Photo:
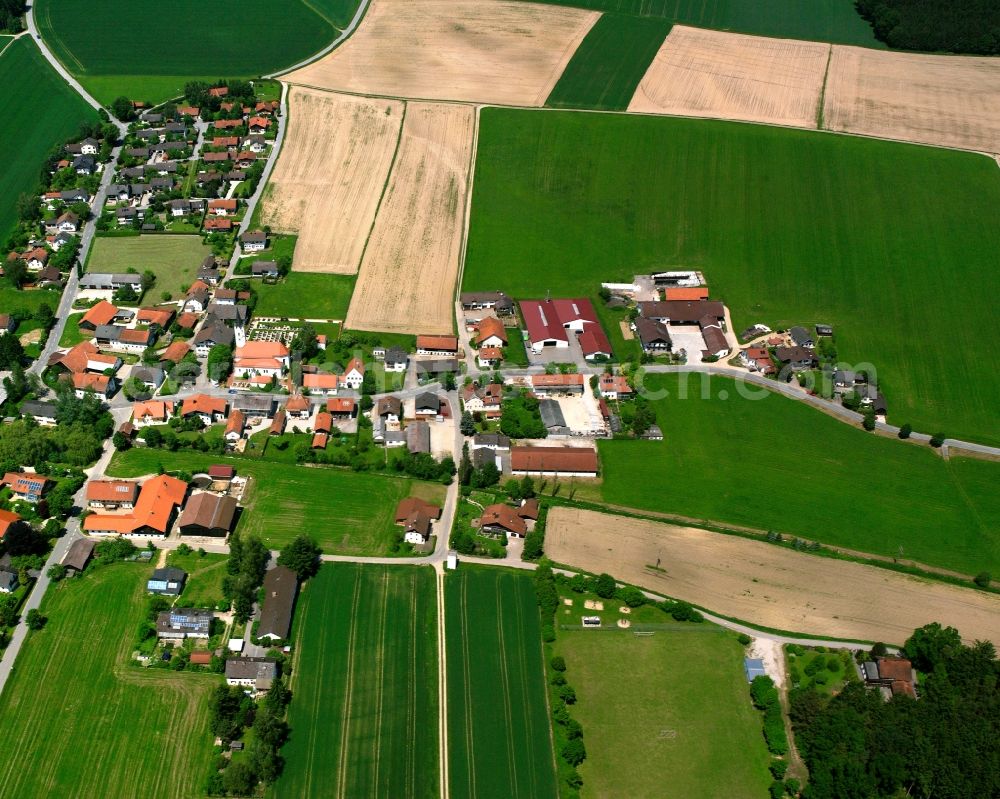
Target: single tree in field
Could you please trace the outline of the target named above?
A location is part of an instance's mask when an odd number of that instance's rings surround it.
[[[606,573],[601,573],[595,581],[595,593],[602,598],[609,599],[614,596],[616,586],[614,578],[610,575]]]
[[[277,560],[278,564],[291,569],[296,572],[300,580],[305,580],[315,575],[319,568],[321,550],[314,540],[307,535],[299,535],[286,547],[282,550]]]

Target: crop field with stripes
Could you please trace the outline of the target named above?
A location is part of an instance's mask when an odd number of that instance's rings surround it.
[[[539,618],[531,576],[493,568],[479,570],[463,567],[462,571],[449,574],[446,581],[447,671],[447,709],[450,794],[468,799],[550,797],[556,795],[555,773],[544,681]]]
[[[290,740],[281,752],[286,759],[285,772],[274,787],[273,795],[282,799],[339,796],[432,797],[438,794],[438,706],[436,596],[433,570],[429,568],[334,563],[323,564],[318,576],[305,584],[296,613],[296,657],[291,685],[293,697],[289,710]]]

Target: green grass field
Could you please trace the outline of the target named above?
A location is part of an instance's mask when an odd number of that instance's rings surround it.
[[[151,2],[129,3],[124,0],[106,0],[98,5],[83,0],[40,0],[36,4],[36,20],[42,36],[57,57],[104,104],[121,95],[157,102],[176,96],[185,81],[206,77],[254,77],[287,67],[324,48],[338,34],[331,20],[342,18],[353,0],[287,0],[278,11],[269,0],[226,0],[209,6],[197,0],[181,0],[171,6],[169,18],[158,18]],[[142,47],[122,46],[121,35],[128,32],[144,41]],[[145,36],[142,32],[167,25],[169,34]]]
[[[688,631],[658,631],[652,636],[637,637],[627,631],[559,630],[553,650],[567,661],[566,677],[579,697],[570,714],[582,724],[588,757],[578,769],[583,781],[582,798],[614,796],[642,797],[673,796],[695,799],[757,799],[766,796],[771,779],[767,769],[770,759],[762,736],[760,716],[751,705],[742,662],[743,650],[733,635],[710,625],[691,625]]]
[[[466,797],[550,797],[556,795],[555,773],[545,688],[538,612],[531,575],[494,568],[465,567],[448,575],[446,582],[447,672],[450,795]]]
[[[16,202],[21,193],[36,191],[44,159],[54,147],[61,145],[78,131],[81,123],[95,119],[97,114],[68,85],[61,81],[29,38],[24,37],[8,44],[0,57],[0,105],[4,110],[4,123],[0,128],[0,153],[4,153],[4,167],[0,175],[0,242],[6,239],[17,221]],[[38,113],[43,107],[46,113]]]
[[[728,303],[737,333],[755,321],[777,327],[824,322],[835,326],[840,360],[853,364],[873,363],[889,405],[889,420],[921,430],[1000,445],[996,411],[1000,382],[988,334],[994,323],[990,298],[1000,290],[995,254],[1000,250],[1000,231],[991,210],[1000,204],[1000,173],[994,160],[977,155],[859,138],[722,122],[602,114],[484,109],[481,118],[473,203],[463,290],[503,290],[515,297],[594,295],[602,280],[630,279],[633,274],[682,266],[703,270],[714,296]]]
[[[162,292],[168,291],[175,299],[183,294],[181,288],[194,282],[199,267],[206,257],[212,253],[211,248],[203,244],[200,235],[157,235],[96,237],[87,262],[87,272],[124,272],[130,267],[141,273],[148,270],[156,274],[156,282],[144,299],[147,304],[159,302]]]
[[[50,621],[41,632],[31,633],[16,663],[16,667],[0,699],[0,727],[10,752],[18,752],[0,765],[0,794],[7,796],[71,796],[83,799],[113,797],[191,797],[200,795],[213,758],[208,719],[208,692],[221,681],[219,676],[135,668],[127,665],[137,627],[145,612],[144,585],[150,571],[149,565],[117,564],[50,587],[41,609]]]
[[[343,320],[346,315],[356,280],[355,276],[317,274],[313,273],[292,272],[279,283],[257,285],[258,303],[255,312],[257,316],[273,316],[289,318]]]
[[[306,584],[296,611],[298,629],[289,722],[293,733],[281,753],[287,760],[283,775],[272,790],[273,796],[292,799],[337,796],[436,797],[438,793],[438,732],[437,625],[435,575],[429,567],[398,567],[339,563],[323,565],[318,576]]]
[[[308,532],[327,554],[364,555],[388,555],[395,531],[394,514],[398,500],[416,493],[429,501],[444,501],[445,486],[376,474],[358,473],[336,468],[319,468],[240,458],[213,456],[194,452],[136,448],[115,454],[108,472],[119,477],[134,477],[157,472],[161,466],[168,471],[181,470],[196,472],[214,463],[232,464],[239,474],[253,477],[243,502],[247,507],[238,526],[239,532],[257,535],[272,548],[280,548],[303,532]]]
[[[827,416],[802,403],[762,390],[760,400],[742,398],[732,380],[712,377],[707,383],[709,398],[701,399],[701,375],[649,376],[644,383],[648,392],[670,391],[670,396],[655,403],[659,422],[664,434],[664,442],[603,441],[599,443],[603,474],[602,498],[609,503],[771,530],[894,558],[902,547],[904,557],[973,575],[983,570],[1000,573],[1000,496],[997,492],[1000,464],[957,457],[945,462],[929,448],[878,437]],[[686,387],[689,399],[677,398],[682,387]]]
[[[61,291],[48,289],[34,290],[17,290],[7,284],[0,287],[0,312],[8,313],[15,310],[24,310],[32,313],[38,309],[40,305],[47,303],[54,312],[58,308],[61,296]]]
[[[807,0],[801,3],[794,0],[541,0],[549,4],[570,6],[639,17],[655,18],[692,26],[783,38],[803,39],[884,49],[885,45],[875,39],[872,29],[855,10],[851,0]]]
[[[671,23],[663,19],[604,14],[592,28],[577,49],[546,101],[549,107],[612,110],[625,110],[642,78],[671,28]]]
[[[222,584],[226,571],[227,555],[213,553],[198,554],[196,550],[187,554],[182,554],[172,549],[167,556],[167,565],[184,570],[188,575],[180,601],[184,606],[197,607],[213,607],[224,599]]]

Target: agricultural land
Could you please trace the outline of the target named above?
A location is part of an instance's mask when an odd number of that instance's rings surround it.
[[[676,25],[670,32],[640,83],[628,107],[628,111],[733,119],[803,127],[815,127],[830,48],[827,44],[716,32]]]
[[[762,734],[760,718],[749,702],[743,667],[744,650],[733,634],[706,623],[674,629],[658,629],[651,635],[635,636],[632,631],[559,629],[553,649],[567,661],[567,676],[578,695],[571,713],[584,727],[588,757],[579,768],[584,784],[581,797],[644,796],[726,797],[752,799],[766,795],[770,778],[766,769],[769,759]]]
[[[1000,384],[983,331],[992,328],[989,304],[981,302],[1000,288],[992,254],[1000,250],[1000,228],[993,224],[992,211],[1000,202],[996,161],[977,155],[847,137],[720,122],[606,114],[483,109],[481,116],[463,291],[502,290],[515,297],[595,295],[601,281],[631,280],[633,275],[670,268],[698,268],[706,274],[713,296],[727,302],[736,331],[759,321],[776,328],[823,321],[835,326],[839,356],[845,362],[874,364],[885,395],[894,397],[889,419],[925,430],[996,445],[995,400]]]
[[[408,102],[397,156],[364,256],[345,324],[352,329],[412,333],[451,333],[454,328],[453,298],[464,229],[463,225],[476,122],[474,108],[460,105]]]
[[[581,41],[600,15],[593,12],[506,0],[373,0],[361,28],[343,45],[321,59],[285,76],[290,83],[355,93],[420,99],[465,101],[541,107]]]
[[[602,499],[614,505],[670,512],[795,535],[837,546],[894,557],[899,556],[971,575],[1000,569],[1000,538],[994,522],[1000,512],[995,484],[1000,475],[1000,463],[958,458],[944,461],[930,450],[872,435],[821,414],[804,404],[759,388],[745,398],[746,388],[727,378],[683,374],[646,376],[645,387],[654,398],[658,421],[665,436],[662,442],[604,441],[599,444],[603,470]],[[864,509],[864,524],[844,508]]]
[[[289,126],[285,143],[263,201],[262,221],[276,230],[299,233],[292,267],[295,271],[356,275],[395,155],[403,119],[404,103],[390,100],[376,101],[294,87],[289,94]]]
[[[5,110],[5,123],[0,129],[0,150],[4,155],[4,168],[0,174],[0,240],[5,240],[16,222],[16,204],[20,194],[34,192],[38,187],[38,174],[48,153],[77,131],[82,123],[96,118],[96,113],[69,86],[62,82],[32,42],[25,37],[8,42],[0,55],[0,104]],[[39,108],[45,108],[45,114],[38,113]],[[4,304],[5,311],[12,306]]]
[[[1000,152],[1000,105],[995,101],[1000,94],[1000,59],[883,52],[851,47],[834,47],[826,86],[823,118],[828,129],[995,153]]]
[[[283,753],[287,760],[282,777],[274,787],[275,797],[371,796],[436,797],[438,790],[437,736],[438,686],[436,671],[437,627],[434,574],[430,568],[383,566],[340,563],[325,564],[303,592],[296,614],[296,660],[288,722],[294,732]]]
[[[183,294],[182,288],[194,283],[199,266],[212,251],[198,235],[161,235],[111,236],[96,237],[87,264],[87,271],[98,273],[122,273],[133,269],[139,273],[150,271],[157,277],[152,291],[157,299],[162,292],[169,292],[175,299]]]
[[[738,0],[542,0],[548,4],[566,6],[638,17],[664,20],[678,24],[764,36],[810,40],[878,48],[886,47],[875,38],[871,26],[860,17],[850,0],[813,0],[807,4],[790,0],[765,0],[749,3]],[[537,0],[519,0],[523,2],[533,2]]]
[[[448,574],[445,585],[447,643],[449,774],[451,796],[553,796],[556,788],[542,661],[539,615],[531,575],[503,570],[465,567],[461,571]]]
[[[271,548],[281,548],[306,529],[326,553],[353,555],[387,555],[396,529],[393,514],[398,501],[420,488],[430,502],[443,494],[443,487],[409,480],[375,474],[358,473],[336,468],[313,468],[246,458],[221,458],[200,454],[148,449],[133,449],[117,453],[109,469],[109,474],[122,477],[135,477],[156,473],[159,469],[197,471],[217,462],[230,463],[242,474],[251,478],[244,501],[247,505],[237,529],[242,533],[257,535]]]
[[[581,108],[607,110],[626,110],[638,85],[670,29],[670,23],[661,19],[604,14],[590,30],[574,54],[546,101],[546,106],[561,108]]]
[[[71,796],[87,799],[110,797],[188,797],[200,794],[213,757],[209,727],[207,693],[221,681],[218,676],[139,669],[127,665],[136,629],[145,613],[144,584],[151,569],[133,564],[123,564],[90,571],[86,575],[50,588],[41,610],[51,619],[44,629],[31,635],[17,661],[17,667],[0,698],[0,727],[17,757],[8,757],[0,768],[0,793],[6,796]]]
[[[996,595],[905,575],[872,566],[811,555],[761,541],[628,517],[560,507],[549,510],[546,534],[546,553],[555,561],[593,572],[607,571],[619,579],[691,603],[728,618],[745,619],[767,628],[834,638],[902,643],[916,627],[935,621],[958,627],[968,639],[1000,642],[1000,600]]]
[[[35,15],[41,34],[58,59],[101,103],[109,103],[121,95],[156,102],[180,95],[187,80],[254,77],[288,67],[321,50],[334,39],[353,2],[291,0],[282,4],[280,13],[269,0],[243,0],[208,6],[197,0],[183,0],[171,6],[170,20],[160,19],[158,25],[181,24],[171,35],[156,35],[142,38],[142,46],[122,46],[122,23],[131,20],[136,26],[136,35],[154,21],[152,5],[110,0],[96,4],[82,0],[39,0]]]

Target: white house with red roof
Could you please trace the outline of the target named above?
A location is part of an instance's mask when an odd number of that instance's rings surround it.
[[[357,358],[352,358],[346,367],[341,379],[344,384],[349,388],[355,390],[361,390],[365,372],[365,367],[362,361]]]

